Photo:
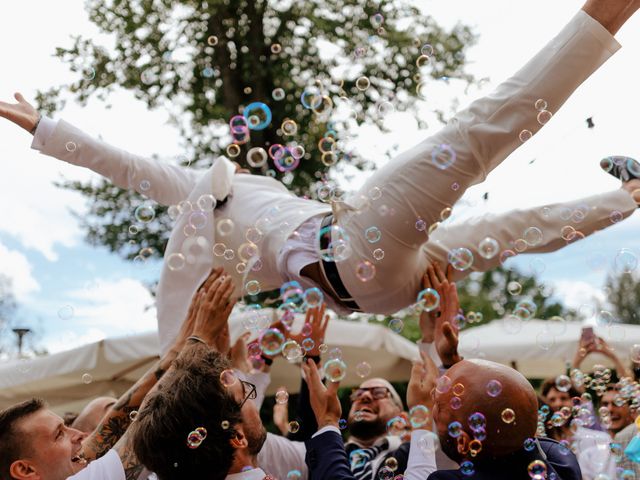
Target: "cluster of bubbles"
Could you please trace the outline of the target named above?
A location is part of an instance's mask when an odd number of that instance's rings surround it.
[[[536,117],[538,124],[542,126],[549,122],[553,115],[547,108],[548,108],[547,102],[543,99],[538,99],[534,104],[535,109],[537,113]],[[520,132],[519,137],[520,141],[524,143],[532,138],[533,134],[530,130],[524,129]]]
[[[207,430],[203,427],[198,427],[192,431],[188,434],[186,443],[187,443],[188,448],[193,449],[197,449],[203,443],[207,436]]]

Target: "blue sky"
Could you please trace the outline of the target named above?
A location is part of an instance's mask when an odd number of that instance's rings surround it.
[[[153,303],[143,284],[157,277],[159,263],[137,267],[106,251],[86,244],[76,219],[69,214],[70,207],[83,213],[84,201],[79,195],[53,187],[52,182],[62,177],[81,180],[95,178],[91,173],[40,155],[29,149],[30,136],[4,121],[0,123],[0,159],[2,171],[0,230],[0,271],[12,278],[21,307],[18,319],[41,332],[37,342],[55,351],[108,336],[121,335],[155,328]],[[640,45],[640,21],[636,18],[621,31],[617,38],[625,47],[573,97],[540,134],[513,155],[482,185],[471,189],[453,213],[457,218],[572,199],[617,188],[618,183],[598,169],[598,160],[605,155],[621,153],[640,157],[637,139],[637,110],[640,100],[635,74]],[[480,35],[479,44],[471,49],[468,71],[488,80],[465,96],[461,85],[434,82],[422,107],[427,118],[435,106],[448,106],[453,97],[461,98],[461,104],[487,91],[512,72],[557,32],[580,6],[582,2],[541,0],[522,9],[522,3],[503,0],[481,3],[466,0],[420,2],[421,8],[447,26],[461,20],[474,26]],[[51,55],[55,46],[71,44],[70,36],[80,34],[109,44],[110,39],[100,35],[88,20],[81,0],[67,0],[64,12],[52,2],[27,0],[0,4],[0,16],[8,20],[0,33],[0,43],[7,46],[2,53],[5,67],[0,78],[0,98],[7,100],[18,90],[31,100],[36,90],[71,81],[75,77]],[[126,92],[117,92],[111,99],[114,108],[106,110],[101,102],[93,101],[86,107],[69,104],[59,116],[95,135],[99,134],[112,143],[145,156],[157,153],[168,158],[179,154],[177,131],[168,125],[163,111],[149,111]],[[610,267],[618,250],[628,248],[640,255],[640,217],[636,216],[593,237],[554,254],[537,256],[546,266],[540,280],[553,286],[562,299],[574,307],[601,296],[606,269],[593,270],[586,261],[595,254],[603,254]],[[353,143],[361,154],[383,163],[380,153],[395,144],[407,149],[429,133],[418,131],[414,120],[398,112],[388,119],[393,132],[382,136],[366,125]],[[529,268],[532,256],[522,256],[513,262],[525,271]],[[597,127],[592,130],[586,129],[585,118],[593,117]],[[32,34],[25,34],[21,19],[28,19]],[[488,203],[480,200],[485,191],[491,192]],[[350,184],[356,188],[361,179],[356,177]]]

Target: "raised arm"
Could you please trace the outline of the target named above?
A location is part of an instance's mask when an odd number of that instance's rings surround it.
[[[119,400],[105,416],[101,423],[91,435],[83,441],[82,459],[89,462],[103,455],[112,448],[116,450],[124,465],[127,479],[136,478],[142,468],[132,455],[128,442],[127,428],[135,418],[135,413],[141,406],[146,395],[156,387],[179,354],[185,355],[192,344],[187,340],[192,339],[197,343],[203,342],[216,347],[219,339],[224,336],[228,316],[235,303],[231,298],[232,290],[230,278],[222,276],[222,269],[215,269],[195,295],[186,320],[172,349],[129,390]]]
[[[50,135],[43,139],[38,127],[41,117],[35,108],[25,100],[21,94],[17,93],[14,96],[18,104],[0,102],[0,115],[36,136],[37,143],[43,143],[42,148],[38,148],[42,153],[76,165],[88,168],[110,180],[114,184],[123,189],[134,190],[163,205],[177,204],[188,197],[201,174],[195,170],[137,156],[93,138],[65,121],[58,121]]]

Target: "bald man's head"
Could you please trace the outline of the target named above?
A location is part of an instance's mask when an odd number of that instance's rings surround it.
[[[454,365],[439,379],[436,390],[433,414],[443,451],[451,458],[458,461],[464,458],[479,459],[495,458],[508,455],[522,448],[525,440],[535,435],[537,424],[537,398],[534,390],[525,377],[511,368],[493,362],[481,360],[465,360]]]
[[[116,403],[117,399],[112,397],[98,397],[85,406],[85,407],[73,422],[71,427],[85,433],[93,432],[104,416],[115,403]]]

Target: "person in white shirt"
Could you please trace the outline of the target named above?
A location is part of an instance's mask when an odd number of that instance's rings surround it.
[[[38,127],[39,114],[18,94],[18,105],[0,102],[0,114],[36,135],[33,146],[45,154],[97,171],[121,188],[133,189],[164,205],[183,205],[165,252],[165,262],[158,287],[157,310],[162,352],[172,343],[187,312],[189,298],[214,266],[223,265],[234,279],[236,294],[277,289],[285,282],[295,280],[305,287],[321,287],[332,310],[391,314],[415,302],[426,265],[434,260],[446,264],[448,253],[462,246],[473,252],[473,264],[455,272],[460,278],[472,270],[486,270],[498,265],[503,255],[482,256],[479,245],[486,234],[496,236],[499,252],[513,251],[510,244],[521,239],[527,252],[547,252],[567,245],[563,227],[568,225],[555,205],[548,217],[540,207],[429,230],[441,220],[442,212],[452,207],[468,188],[480,182],[529,136],[537,132],[552,113],[548,111],[537,121],[536,100],[541,100],[556,113],[572,93],[620,47],[612,35],[640,8],[639,0],[588,0],[566,27],[524,67],[492,93],[459,112],[446,127],[376,171],[359,190],[331,205],[297,197],[274,179],[256,175],[237,174],[233,163],[221,157],[205,173],[146,160],[100,142],[62,120],[56,124],[44,119]],[[573,241],[611,224],[610,214],[622,219],[635,211],[636,204],[627,192],[618,191],[568,204],[573,211],[585,202],[588,214],[580,213],[579,234],[569,236]],[[528,242],[522,236],[530,226],[544,232]],[[168,260],[182,254],[190,261],[179,269]],[[194,212],[207,225],[191,220]]]

